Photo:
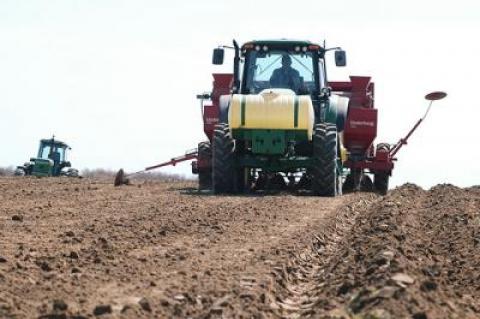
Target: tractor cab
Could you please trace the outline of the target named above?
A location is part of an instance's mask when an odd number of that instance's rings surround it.
[[[266,89],[289,89],[293,91],[298,95],[312,95],[320,92],[321,88],[325,87],[325,79],[324,62],[319,53],[320,46],[305,42],[277,41],[257,41],[244,44],[241,50],[244,59],[243,72],[243,77],[241,81],[241,94],[257,94]]]
[[[234,47],[224,46],[213,50],[213,64],[218,65],[223,64],[225,47],[235,50],[232,86],[232,94],[255,95],[271,92],[281,94],[290,94],[298,96],[306,95],[311,97],[315,115],[315,124],[325,121],[336,122],[333,108],[329,108],[331,97],[331,89],[328,82],[325,57],[329,51],[334,50],[335,62],[336,66],[342,67],[346,65],[346,52],[337,47],[327,49],[320,45],[309,41],[280,39],[282,40],[259,40],[247,42],[240,47],[234,40]],[[225,121],[225,116],[220,109],[220,115],[221,121]],[[344,123],[339,123],[341,127]]]
[[[325,52],[335,49],[335,62],[337,66],[346,66],[346,52],[338,48],[326,49],[319,45],[309,41],[293,40],[262,40],[248,42],[240,47],[234,42],[235,55],[234,64],[234,93],[249,94],[256,94],[266,89],[289,89],[300,95],[321,95],[323,90],[328,87],[325,59]],[[218,65],[223,64],[224,47],[214,49],[213,64]]]
[[[66,155],[67,151],[71,149],[66,143],[56,140],[52,137],[51,139],[41,139],[37,157],[38,159],[49,160],[53,162],[52,171],[52,176],[59,176],[62,168],[71,166],[69,162],[66,161]]]

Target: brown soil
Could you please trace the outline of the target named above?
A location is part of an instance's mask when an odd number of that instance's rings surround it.
[[[164,317],[221,318],[241,317],[245,318],[298,317],[331,318],[480,318],[480,188],[461,189],[450,185],[440,185],[426,192],[414,185],[405,185],[382,197],[372,194],[351,194],[336,198],[320,198],[287,194],[244,196],[214,196],[195,192],[193,183],[139,182],[135,185],[114,188],[112,183],[89,179],[72,179],[0,178],[0,318],[112,318]]]

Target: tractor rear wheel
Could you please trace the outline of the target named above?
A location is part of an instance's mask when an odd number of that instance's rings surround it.
[[[235,179],[234,168],[234,142],[227,124],[222,123],[215,126],[213,138],[213,176],[212,180],[214,193],[218,194],[225,193],[232,193],[234,190]]]
[[[316,124],[313,139],[313,156],[315,164],[312,170],[312,188],[315,194],[322,196],[336,196],[337,194],[341,194],[341,181],[337,168],[337,129],[335,124],[323,123],[321,124]]]
[[[212,186],[212,170],[211,166],[207,167],[203,167],[199,168],[198,174],[199,178],[199,190],[210,189]],[[200,142],[198,146],[198,157],[199,161],[203,163],[207,162],[211,163],[212,157],[212,151],[210,142]]]

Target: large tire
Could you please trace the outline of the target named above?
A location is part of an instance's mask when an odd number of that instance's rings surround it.
[[[374,190],[374,184],[370,176],[363,173],[362,178],[361,176],[360,191],[365,192],[373,192]]]
[[[313,138],[313,155],[315,164],[312,170],[312,189],[316,195],[325,196],[336,196],[337,194],[341,194],[341,180],[338,175],[337,164],[337,129],[335,124],[323,123],[315,125],[315,130]]]
[[[199,168],[198,174],[199,178],[199,190],[211,189],[212,185],[212,168],[211,166],[207,168]],[[198,156],[199,160],[211,162],[212,160],[212,151],[210,142],[201,142],[198,146]]]
[[[374,174],[374,188],[376,192],[382,195],[386,195],[388,191],[389,186],[389,182],[390,172],[383,171],[379,171]],[[376,150],[379,151],[379,150],[384,151],[390,151],[390,145],[385,143],[379,143],[377,146]]]
[[[343,184],[343,193],[348,193],[358,191],[366,192],[370,192],[373,191],[374,187],[373,183],[370,177],[360,170],[358,171],[353,171],[351,170],[349,174],[347,176],[344,183]],[[358,177],[359,178],[358,185],[356,185],[355,178],[355,174],[359,174]]]
[[[375,191],[382,195],[386,195],[388,191],[389,185],[389,174],[385,172],[379,172],[374,175],[374,183]]]
[[[218,194],[227,193],[232,193],[234,190],[235,181],[234,164],[234,142],[227,124],[222,123],[215,126],[213,138],[213,176],[212,180],[214,193]]]

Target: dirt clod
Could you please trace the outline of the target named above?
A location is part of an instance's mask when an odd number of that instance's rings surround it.
[[[40,261],[37,263],[41,270],[45,271],[46,272],[52,271],[52,268],[48,262],[44,261]]]
[[[414,283],[414,279],[410,276],[406,274],[400,273],[396,273],[398,274],[395,274],[390,278],[399,284],[412,284]]]
[[[112,313],[112,309],[111,305],[105,305],[101,304],[103,305],[98,305],[94,308],[93,313],[96,316],[100,316],[106,314]]]
[[[421,290],[427,292],[432,290],[436,290],[438,286],[436,282],[429,280],[422,282],[420,289],[421,287]]]
[[[68,307],[67,303],[63,300],[54,300],[52,306],[54,311],[66,311]]]
[[[144,310],[148,312],[150,312],[152,311],[149,301],[145,298],[141,298],[138,302],[138,303],[141,307]]]
[[[21,215],[13,215],[11,218],[12,221],[16,221],[20,222],[23,221],[23,216]]]
[[[71,251],[69,255],[69,257],[73,259],[77,259],[79,258],[79,254],[77,252],[73,251]]]

